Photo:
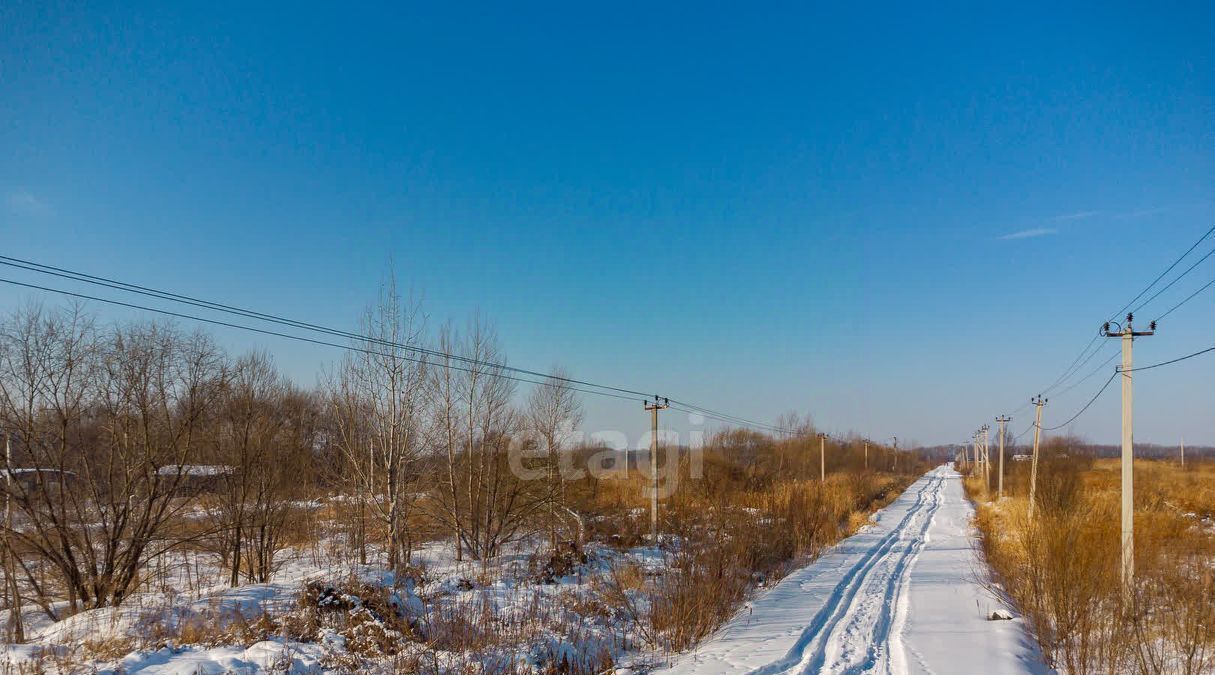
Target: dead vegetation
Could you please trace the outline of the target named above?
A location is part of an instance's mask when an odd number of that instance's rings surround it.
[[[1129,595],[1122,594],[1120,563],[1120,484],[1118,460],[1093,459],[1076,439],[1055,439],[1043,446],[1034,520],[1028,518],[1028,462],[1006,465],[1005,499],[996,504],[977,473],[967,480],[967,489],[978,504],[976,523],[982,533],[983,552],[994,572],[997,591],[1007,595],[1029,620],[1048,661],[1070,673],[1207,673],[1215,667],[1215,524],[1210,515],[1215,507],[1215,462],[1191,460],[1183,470],[1175,461],[1141,460],[1135,461],[1135,584]]]
[[[137,635],[99,633],[44,657],[113,663],[132,650],[253,645],[269,639],[327,646],[325,658],[345,669],[374,662],[412,670],[512,672],[522,661],[554,672],[601,673],[622,654],[642,650],[656,660],[692,646],[730,618],[756,586],[767,585],[853,531],[926,468],[911,455],[856,439],[829,441],[822,461],[814,426],[791,417],[780,423],[796,432],[786,439],[741,429],[715,433],[694,449],[682,445],[659,450],[663,494],[658,547],[649,538],[648,462],[639,465],[637,454],[578,444],[570,439],[582,408],[559,370],[525,398],[499,368],[472,363],[505,361],[491,326],[478,317],[462,333],[449,326],[440,331],[437,345],[454,356],[420,361],[406,345],[428,344],[421,310],[387,287],[363,320],[367,335],[315,392],[293,386],[263,353],[231,358],[201,333],[187,334],[170,325],[139,323],[100,328],[81,310],[22,309],[0,323],[0,426],[14,432],[3,485],[14,516],[4,533],[6,596],[58,623],[81,612],[113,621],[127,608],[140,615]],[[287,553],[325,573],[325,581],[304,587],[295,606],[247,611],[198,605],[218,588],[275,581]],[[459,579],[432,580],[412,559],[419,547],[444,542],[465,567]],[[525,551],[521,569],[504,567],[507,552]],[[22,621],[9,622],[11,642],[23,642]],[[379,570],[387,581],[367,580],[367,570]]]

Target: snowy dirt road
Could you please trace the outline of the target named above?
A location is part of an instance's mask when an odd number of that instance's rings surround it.
[[[960,475],[947,465],[928,472],[875,517],[876,524],[849,538],[806,567],[791,574],[751,604],[696,650],[680,657],[667,672],[720,674],[835,673],[1049,673],[1020,619],[994,622],[985,618],[1002,605],[979,585],[987,573],[976,553],[970,520],[974,509],[964,496]]]

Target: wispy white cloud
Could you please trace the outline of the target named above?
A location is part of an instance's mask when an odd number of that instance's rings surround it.
[[[9,192],[5,197],[5,206],[11,213],[24,216],[41,216],[50,213],[50,208],[48,204],[27,190],[18,189]]]
[[[1056,234],[1057,230],[1050,228],[1040,228],[1042,227],[1023,230],[1011,233],[998,237],[999,240],[1014,240],[1041,237]]]
[[[1081,211],[1065,214],[1061,214],[1050,219],[1053,221],[1060,222],[1082,220],[1094,217],[1100,215],[1101,211],[1090,210],[1088,211]]]

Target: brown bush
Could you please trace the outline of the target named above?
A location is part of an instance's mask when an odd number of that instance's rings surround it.
[[[1120,484],[1116,461],[1096,461],[1080,456],[1046,457],[1040,467],[1037,507],[1034,521],[1028,520],[1027,483],[998,505],[979,504],[976,519],[985,555],[999,585],[994,589],[1007,595],[1029,620],[1048,661],[1070,673],[1189,673],[1210,672],[1215,654],[1215,582],[1209,562],[1215,553],[1215,540],[1177,507],[1187,482],[1171,464],[1136,461],[1135,584],[1128,597],[1123,597],[1120,561]],[[968,480],[967,487],[975,494],[975,484]]]

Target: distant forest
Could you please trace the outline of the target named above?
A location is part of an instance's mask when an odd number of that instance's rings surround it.
[[[1180,458],[1180,447],[1176,445],[1162,445],[1151,443],[1136,442],[1135,447],[1136,458]],[[1077,453],[1106,458],[1121,456],[1121,446],[1113,444],[1093,444],[1071,439],[1070,447]],[[952,458],[961,446],[955,445],[940,445],[920,448],[916,451],[926,458],[938,461],[945,461]],[[1185,459],[1215,458],[1215,446],[1201,445],[1190,446],[1188,443],[1185,447]],[[1006,443],[1006,451],[1010,454],[1023,454],[1029,451],[1031,443],[1023,443],[1013,445]],[[998,448],[998,442],[993,438],[989,444],[993,454]]]

